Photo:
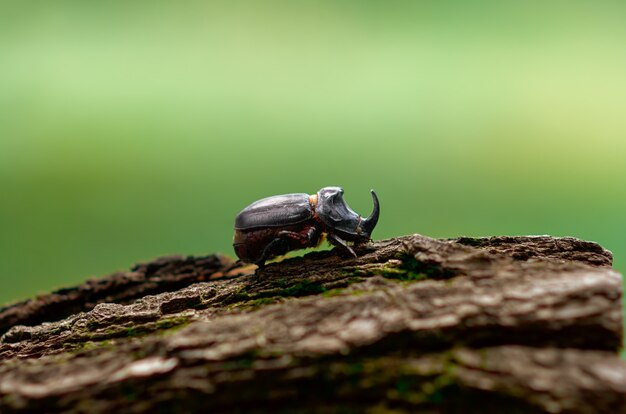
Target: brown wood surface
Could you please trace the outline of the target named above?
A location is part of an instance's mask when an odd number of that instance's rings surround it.
[[[254,269],[220,256],[164,258],[121,272],[0,309],[0,328],[5,332],[0,341],[0,412],[271,412],[488,412],[613,413],[626,412],[626,365],[617,355],[623,336],[622,279],[611,267],[612,255],[597,244],[571,238],[535,237],[501,237],[440,240],[414,235],[371,243],[357,248],[358,258],[346,257],[339,250],[323,251],[269,265],[254,275]]]

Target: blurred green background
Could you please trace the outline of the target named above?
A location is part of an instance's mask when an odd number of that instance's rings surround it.
[[[417,232],[434,237],[512,234],[550,234],[595,240],[614,252],[617,270],[626,271],[625,215],[626,143],[626,4],[622,2],[474,2],[272,1],[256,2],[74,1],[30,2],[2,0],[0,12],[0,303],[24,298],[161,255],[221,252],[231,255],[232,221],[239,210],[260,197],[290,192],[314,192],[327,185],[343,185],[349,205],[362,214],[371,212],[370,187],[378,190],[383,214],[373,237],[383,238]]]

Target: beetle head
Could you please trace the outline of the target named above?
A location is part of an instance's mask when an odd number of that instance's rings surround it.
[[[331,232],[336,233],[347,240],[360,242],[369,240],[372,232],[377,223],[379,215],[379,206],[378,199],[374,191],[371,190],[372,197],[374,204],[374,208],[369,217],[363,218],[355,212],[348,206],[343,198],[343,189],[338,187],[324,187],[317,193],[318,199],[316,210],[318,216]]]

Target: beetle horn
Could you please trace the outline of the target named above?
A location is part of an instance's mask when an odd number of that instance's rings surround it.
[[[363,221],[362,226],[364,232],[369,236],[373,231],[378,221],[379,217],[379,202],[376,194],[374,190],[371,190],[371,193],[374,205],[372,213]]]

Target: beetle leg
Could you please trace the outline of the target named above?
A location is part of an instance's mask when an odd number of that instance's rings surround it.
[[[310,237],[309,234],[305,235],[300,234],[300,233],[289,231],[281,231],[277,234],[280,236],[287,238],[295,239],[299,241],[309,240]]]
[[[272,253],[278,246],[283,245],[288,241],[282,237],[277,237],[270,242],[264,249],[259,259],[256,263],[259,268],[265,267],[265,261],[269,259]],[[284,246],[287,247],[289,246]]]
[[[318,228],[313,226],[312,226],[307,233],[307,235],[308,241],[310,246],[317,246],[321,243],[322,239],[321,238],[321,234]]]
[[[265,248],[262,254],[260,259],[255,263],[260,267],[264,267],[266,259],[267,261],[273,253],[285,254],[289,249],[288,239],[295,239],[299,241],[308,240],[308,236],[300,234],[296,232],[288,231],[282,231],[278,233],[277,237],[270,242]],[[285,250],[284,252],[280,252],[279,246]]]
[[[335,243],[343,247],[350,252],[353,257],[357,258],[358,256],[357,255],[352,248],[348,245],[346,241],[337,236],[333,234],[328,234],[328,238],[331,243],[335,244]]]
[[[319,231],[314,227],[310,227],[306,234],[296,232],[288,231],[283,231],[279,232],[279,236],[283,236],[289,238],[294,239],[300,242],[306,242],[311,247],[318,244],[317,243],[319,240]]]
[[[265,266],[265,261],[274,256],[287,253],[289,250],[289,239],[310,245],[312,245],[319,241],[319,235],[317,231],[313,226],[306,234],[289,231],[280,231],[275,239],[272,240],[265,248],[260,258],[256,263],[261,268]],[[280,246],[285,252],[281,252]]]

